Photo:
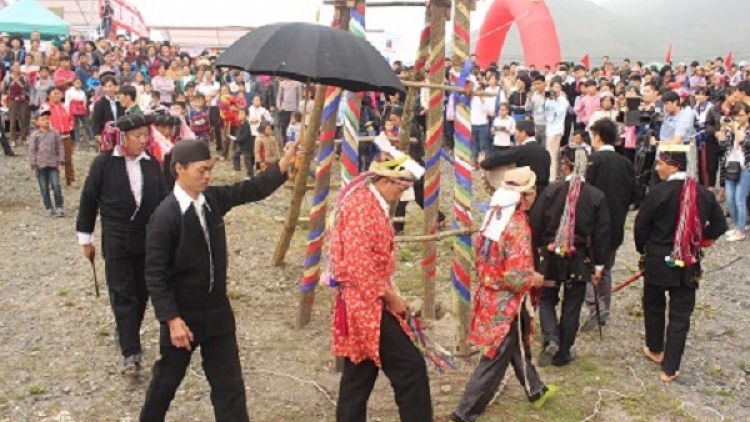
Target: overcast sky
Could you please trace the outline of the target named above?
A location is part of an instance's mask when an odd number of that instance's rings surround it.
[[[141,12],[148,25],[157,26],[260,26],[268,23],[301,21],[315,22],[317,9],[321,9],[321,23],[328,24],[332,21],[333,6],[321,6],[322,0],[157,0],[130,0]],[[384,31],[397,37],[398,58],[409,60],[418,47],[419,32],[423,23],[424,15],[424,8],[373,8],[367,10],[366,24],[368,29]],[[476,12],[472,14],[472,29],[477,29],[480,25],[487,8],[491,4],[491,0],[479,0]],[[589,0],[598,3],[607,0]],[[451,25],[448,25],[448,33],[451,34]],[[196,6],[188,9],[187,4]]]

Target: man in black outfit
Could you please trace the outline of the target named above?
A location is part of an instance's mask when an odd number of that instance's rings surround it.
[[[153,116],[126,116],[117,121],[116,127],[124,133],[124,142],[110,151],[102,153],[94,159],[81,194],[79,212],[76,227],[79,242],[86,258],[93,261],[95,254],[92,238],[98,212],[101,216],[102,230],[102,247],[111,306],[115,317],[117,337],[124,361],[123,374],[137,376],[141,369],[141,354],[140,329],[148,299],[144,277],[146,226],[154,210],[167,195],[166,188],[159,164],[145,150],[148,142],[149,126],[154,120]]]
[[[99,101],[94,104],[92,115],[92,126],[97,143],[101,144],[101,135],[107,122],[115,121],[126,114],[124,108],[116,98],[116,93],[118,88],[118,84],[116,79],[113,75],[109,74],[102,77],[101,82],[104,94]]]
[[[415,118],[411,121],[410,133],[410,137],[417,140],[410,142],[408,153],[410,157],[422,166],[424,166],[425,148],[421,129]],[[402,126],[403,106],[396,105],[391,108],[389,112],[389,116],[390,120],[398,130],[405,130]],[[424,209],[424,178],[415,181],[413,186],[414,198],[420,208]],[[400,201],[395,212],[395,217],[403,219],[406,215],[406,211],[409,201]],[[397,234],[403,232],[405,224],[404,222],[394,223],[394,229]],[[439,210],[438,219],[438,223],[441,227],[446,220],[446,216]]]
[[[516,130],[516,140],[517,146],[509,149],[491,154],[483,160],[480,159],[480,166],[486,170],[491,170],[499,167],[513,165],[517,167],[529,166],[536,175],[537,179],[536,183],[537,195],[541,195],[543,191],[549,184],[550,177],[551,157],[549,153],[535,138],[535,131],[533,122],[527,121],[522,121],[517,123]]]
[[[657,158],[656,171],[663,182],[653,187],[643,201],[634,225],[634,238],[636,249],[642,256],[641,265],[644,275],[643,307],[646,338],[645,355],[661,366],[660,380],[670,382],[677,378],[690,324],[690,318],[695,306],[696,292],[701,275],[701,248],[708,247],[728,230],[723,211],[712,193],[686,174],[687,156],[685,152],[667,151],[668,147],[662,147]],[[682,242],[675,247],[675,239],[693,239],[687,246]],[[685,205],[680,201],[683,195],[694,198]],[[665,316],[667,309],[666,294],[669,294],[668,323]],[[681,255],[675,259],[675,250]]]
[[[226,290],[227,266],[227,244],[223,218],[233,207],[265,199],[285,183],[287,170],[297,155],[303,153],[297,142],[289,143],[282,159],[254,178],[228,186],[209,186],[213,163],[208,144],[198,140],[181,140],[171,151],[173,171],[176,177],[174,191],[156,210],[149,224],[146,245],[146,281],[156,316],[161,324],[160,343],[160,359],[154,364],[152,378],[140,416],[140,422],[162,422],[190,363],[193,350],[200,346],[204,369],[211,388],[211,396],[216,422],[249,422],[243,380],[235,331],[235,321]]]
[[[635,172],[632,163],[622,155],[615,152],[614,145],[619,137],[617,124],[608,118],[597,120],[591,128],[592,138],[592,146],[595,152],[589,159],[590,164],[587,169],[585,181],[603,192],[608,206],[610,226],[610,248],[603,272],[601,281],[596,292],[592,284],[587,285],[586,302],[590,312],[589,317],[582,327],[581,332],[591,331],[600,324],[605,325],[610,312],[612,281],[612,268],[615,262],[617,249],[622,245],[624,238],[624,227],[630,205],[635,200],[636,192]],[[596,293],[598,293],[600,315],[596,315]]]
[[[598,285],[608,256],[610,246],[609,235],[610,225],[607,205],[603,192],[581,179],[586,167],[585,149],[569,150],[562,165],[566,180],[547,187],[537,200],[537,204],[531,209],[530,216],[534,249],[541,249],[542,259],[540,271],[546,280],[541,292],[539,315],[544,338],[544,347],[537,364],[541,367],[550,365],[565,366],[576,358],[572,349],[579,326],[580,312],[585,299],[586,285],[590,282]],[[556,307],[560,300],[560,290],[563,286],[562,309],[558,325]],[[591,265],[596,268],[593,278]]]

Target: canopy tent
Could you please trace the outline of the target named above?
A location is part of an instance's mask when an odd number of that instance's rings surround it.
[[[0,9],[0,30],[8,33],[12,35],[17,34],[28,37],[30,33],[36,31],[40,32],[42,38],[49,39],[68,35],[70,25],[36,0],[19,0],[7,7]]]

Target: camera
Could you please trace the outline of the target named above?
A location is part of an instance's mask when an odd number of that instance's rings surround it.
[[[721,119],[721,123],[726,125],[732,123],[734,119],[733,118],[732,116],[723,116]]]

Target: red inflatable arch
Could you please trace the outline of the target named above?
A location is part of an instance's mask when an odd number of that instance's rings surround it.
[[[518,26],[524,51],[526,66],[534,65],[539,69],[546,65],[554,66],[561,61],[560,45],[553,18],[545,1],[541,0],[495,0],[490,7],[480,30],[479,37],[475,50],[480,66],[485,67],[490,63],[498,61],[508,32],[513,21]]]

